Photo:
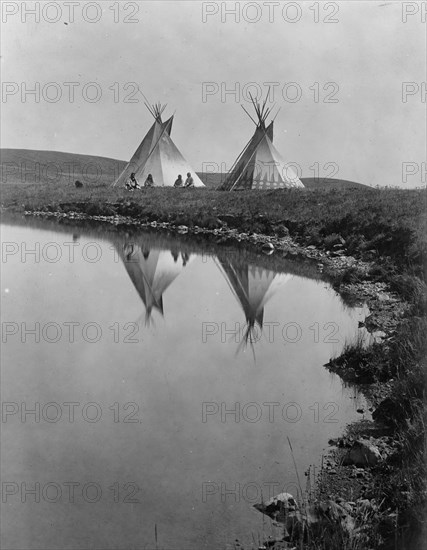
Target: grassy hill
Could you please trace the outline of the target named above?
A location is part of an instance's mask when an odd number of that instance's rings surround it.
[[[0,174],[1,182],[14,184],[29,183],[46,183],[73,184],[75,180],[79,180],[87,185],[113,182],[125,166],[126,162],[120,160],[102,157],[51,151],[45,151],[18,149],[0,149]]]
[[[18,149],[0,149],[0,179],[2,183],[20,184],[25,183],[46,183],[73,184],[75,180],[80,180],[86,185],[105,183],[107,185],[113,182],[118,176],[126,165],[126,161],[103,157],[52,151],[45,151]],[[336,189],[368,187],[362,184],[346,180],[326,178],[302,178],[303,185],[310,189],[316,188],[327,189]],[[207,187],[215,189],[224,179],[226,174],[222,173],[202,173],[197,173]]]

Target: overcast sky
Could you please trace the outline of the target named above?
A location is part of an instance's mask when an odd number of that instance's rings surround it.
[[[239,106],[250,108],[246,92],[267,91],[266,82],[274,82],[275,112],[282,107],[275,121],[274,143],[287,161],[299,164],[302,177],[314,176],[318,166],[320,176],[331,175],[372,185],[397,185],[407,188],[425,184],[421,164],[426,158],[426,105],[425,101],[426,57],[425,15],[421,13],[421,3],[392,1],[294,2],[155,2],[75,2],[73,18],[69,4],[60,2],[26,2],[27,8],[39,7],[40,21],[22,11],[21,2],[2,2],[2,147],[64,151],[129,160],[153,120],[144,105],[142,92],[133,93],[136,84],[150,102],[160,101],[168,104],[165,116],[177,111],[171,137],[195,169],[200,171],[205,163],[215,163],[227,170],[253,133],[254,125]],[[40,92],[24,95],[39,82]],[[402,163],[412,163],[405,168],[409,175],[402,177]],[[402,101],[402,86],[409,92]],[[237,14],[224,12],[236,7]]]

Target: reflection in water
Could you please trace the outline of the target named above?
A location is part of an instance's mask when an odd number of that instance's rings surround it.
[[[135,243],[125,242],[119,249],[120,256],[127,271],[145,307],[145,322],[148,326],[152,314],[153,308],[159,311],[162,316],[164,314],[163,301],[163,294],[190,261],[190,256],[186,253],[181,253],[176,250],[162,250],[154,248],[150,249],[143,245],[139,245]]]
[[[4,295],[2,315],[33,330],[36,323],[62,328],[61,340],[10,335],[2,350],[2,402],[24,404],[30,412],[39,402],[42,417],[39,423],[30,414],[23,423],[19,412],[2,425],[2,478],[18,486],[54,483],[62,489],[63,499],[55,504],[46,500],[23,502],[19,493],[9,496],[2,513],[3,547],[33,550],[64,548],[72,541],[73,549],[100,548],[107,550],[156,547],[158,539],[159,549],[232,550],[237,537],[245,548],[252,548],[252,537],[264,532],[264,517],[253,509],[254,500],[296,490],[295,470],[285,439],[291,439],[300,474],[320,458],[329,438],[339,436],[347,423],[358,417],[353,392],[321,366],[358,335],[358,321],[365,319],[363,312],[347,307],[329,285],[319,280],[315,267],[289,261],[276,265],[274,258],[256,257],[241,249],[207,248],[194,241],[146,232],[130,235],[117,229],[101,230],[40,224],[36,226],[5,225],[1,234],[5,241],[26,242],[28,250],[53,242],[66,243],[76,234],[75,261],[70,262],[65,251],[58,263],[21,261],[18,253],[4,264],[2,283],[8,293]],[[257,368],[246,354],[236,354],[237,337],[232,343],[221,336],[222,325],[230,332],[245,319],[249,342],[256,339],[256,329],[270,335],[256,342]],[[141,331],[139,325],[130,338],[126,327],[145,310],[147,320],[164,311],[162,330]],[[301,327],[300,338],[285,342],[279,327],[272,339],[267,320],[281,327],[290,324]],[[102,498],[96,503],[84,501],[81,489],[88,483],[96,483],[102,490]],[[43,418],[44,405],[56,403],[63,414],[56,424]],[[81,251],[96,240],[102,253],[97,262],[89,262]],[[87,421],[82,413],[87,403],[97,404],[102,414],[98,422]],[[93,343],[81,332],[87,324],[99,326],[101,338]],[[77,483],[75,502],[67,500],[67,483]],[[66,402],[78,404],[73,422],[68,421]],[[137,483],[136,503],[128,500],[127,488]],[[67,340],[69,323],[77,324],[74,341]],[[204,340],[203,328],[207,323],[217,330]],[[324,328],[333,323],[337,330],[333,339]],[[205,404],[213,414],[203,415]],[[136,406],[140,411],[127,420]],[[119,499],[113,490],[120,486]]]
[[[149,325],[154,308],[164,316],[163,297],[164,293],[191,260],[191,256],[187,253],[174,246],[170,250],[151,248],[145,245],[127,241],[119,247],[120,256],[128,274],[145,307],[145,323]],[[216,256],[214,260],[225,279],[233,294],[242,308],[245,315],[246,324],[241,345],[252,344],[259,340],[260,335],[257,331],[257,324],[262,333],[265,305],[283,284],[290,280],[291,275],[277,272],[250,264],[237,256],[232,259]]]
[[[249,343],[252,344],[259,340],[259,335],[256,330],[256,323],[262,332],[264,313],[264,306],[277,290],[292,277],[288,274],[282,274],[260,267],[250,265],[246,262],[218,258],[218,265],[237,300],[243,309],[246,319],[246,327],[241,345]]]

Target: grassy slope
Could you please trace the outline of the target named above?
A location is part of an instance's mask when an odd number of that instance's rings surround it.
[[[126,164],[126,161],[102,157],[51,151],[43,151],[16,149],[1,149],[0,154],[0,159],[2,166],[2,183],[44,183],[55,179],[61,183],[73,183],[77,179],[85,183],[92,184],[100,182],[112,183],[121,172]],[[361,184],[345,180],[325,178],[320,179],[312,178],[302,178],[304,185],[309,188],[347,188],[366,187]],[[225,174],[221,173],[197,173],[208,188],[215,188],[224,180]]]

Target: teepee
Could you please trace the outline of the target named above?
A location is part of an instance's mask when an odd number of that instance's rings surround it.
[[[146,313],[145,319],[147,325],[149,323],[153,309],[158,310],[162,316],[164,312],[163,305],[163,294],[185,267],[191,260],[191,256],[175,251],[165,250],[152,248],[150,249],[131,243],[126,243],[118,250],[126,270],[135,288],[144,304]]]
[[[266,106],[268,94],[262,106],[250,96],[258,119],[257,123],[243,106],[242,107],[255,124],[256,129],[254,134],[237,159],[219,189],[228,190],[265,189],[269,190],[292,187],[304,187],[295,173],[286,163],[273,144],[273,126],[274,120],[266,127],[266,120],[272,109]]]
[[[185,180],[189,171],[192,175],[195,187],[204,187],[203,183],[182,155],[170,137],[174,115],[164,122],[162,120],[162,115],[167,105],[158,104],[151,106],[146,103],[147,108],[154,118],[154,122],[130,160],[120,175],[114,183],[114,185],[124,186],[133,172],[140,186],[144,185],[147,176],[151,173],[155,186],[173,186],[179,174]]]
[[[262,330],[264,318],[264,308],[266,304],[277,290],[290,279],[292,275],[279,273],[243,262],[242,263],[218,258],[220,268],[232,292],[245,313],[246,323],[245,341],[252,341],[256,328],[256,324]]]

